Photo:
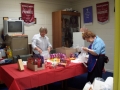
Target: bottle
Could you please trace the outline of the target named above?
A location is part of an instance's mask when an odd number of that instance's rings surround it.
[[[11,46],[7,46],[7,50],[6,54],[7,52],[7,57],[8,59],[12,59],[12,51],[10,47]]]
[[[38,68],[42,67],[42,63],[40,58],[37,58],[37,64]]]

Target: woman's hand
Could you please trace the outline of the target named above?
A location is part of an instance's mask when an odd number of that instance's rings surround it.
[[[92,54],[93,55],[97,56],[98,54],[95,52],[93,52],[95,51],[86,47],[83,47],[83,50]]]
[[[86,47],[82,47],[83,50],[87,52],[90,50]]]

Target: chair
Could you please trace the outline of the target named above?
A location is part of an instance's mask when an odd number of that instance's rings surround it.
[[[56,53],[56,50],[54,49],[53,48],[50,52],[50,54]]]
[[[27,58],[32,56],[32,54],[28,54],[26,55],[19,55],[13,56],[13,63],[17,63],[17,62],[19,58],[23,60],[23,61],[27,61]]]

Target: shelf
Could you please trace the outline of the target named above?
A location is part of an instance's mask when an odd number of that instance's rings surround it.
[[[64,42],[63,41],[63,35],[64,37],[63,33],[64,34],[62,30],[63,30],[63,20],[62,19],[64,18],[61,18],[65,15],[72,17],[72,16],[76,16],[80,17],[80,13],[78,12],[67,11],[63,11],[59,10],[59,11],[52,12],[52,32],[53,38],[52,36],[53,42],[52,44],[54,49],[60,47],[62,47]]]

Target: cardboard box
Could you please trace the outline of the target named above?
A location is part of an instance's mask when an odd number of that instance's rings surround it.
[[[75,53],[76,51],[77,50],[73,48],[61,47],[60,48],[56,48],[56,53],[61,53],[66,54],[67,58],[68,56],[69,58],[71,53]]]
[[[36,71],[45,69],[45,65],[43,64],[42,63],[42,67],[40,67],[39,69],[37,65],[30,64],[32,63],[27,63],[27,68],[29,68],[31,70]]]
[[[24,70],[24,66],[22,60],[23,59],[18,59],[18,68],[21,72],[22,71]]]

